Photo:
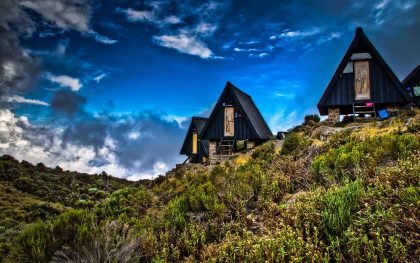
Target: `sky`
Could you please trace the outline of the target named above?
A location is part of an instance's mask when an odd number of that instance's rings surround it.
[[[152,178],[164,173],[185,159],[179,151],[192,116],[208,116],[228,80],[252,96],[273,133],[290,128],[302,122],[304,115],[317,113],[316,104],[354,36],[356,27],[360,25],[401,81],[420,61],[419,45],[420,39],[420,2],[414,0],[328,1],[324,0],[268,1],[146,1],[124,0],[116,1],[82,0],[0,0],[0,154],[9,154],[20,160],[89,173],[106,172],[111,175],[132,180]]]

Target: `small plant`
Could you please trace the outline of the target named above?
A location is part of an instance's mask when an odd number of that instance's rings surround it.
[[[302,133],[292,132],[288,134],[287,134],[282,147],[281,154],[284,155],[298,154],[303,148],[307,146],[308,143],[306,139]]]
[[[323,203],[324,207],[321,213],[323,223],[327,230],[331,233],[337,233],[346,228],[347,225],[349,224],[352,212],[357,206],[360,198],[364,193],[364,189],[361,180],[357,180],[347,184],[340,188],[336,189],[332,189],[327,193],[323,199]]]

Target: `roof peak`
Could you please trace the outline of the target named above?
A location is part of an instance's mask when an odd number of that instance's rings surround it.
[[[364,33],[363,30],[363,28],[359,26],[359,27],[356,28],[356,35],[359,35]]]
[[[242,90],[240,89],[229,81],[227,81],[225,88],[225,89],[228,88],[232,89],[235,93],[236,91],[241,93],[247,96],[251,97],[251,96]]]

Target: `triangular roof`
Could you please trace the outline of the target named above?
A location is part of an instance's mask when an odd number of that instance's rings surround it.
[[[204,127],[207,120],[207,118],[201,117],[192,117],[191,122],[189,127],[181,149],[180,154],[186,154],[188,153],[188,149],[186,149],[188,144],[188,140],[190,139],[190,135],[193,129],[196,129],[199,137],[198,137],[200,140],[200,135]],[[206,147],[201,148],[204,150],[205,154],[207,154],[207,150]]]
[[[368,51],[380,66],[390,78],[397,88],[401,94],[406,100],[410,100],[409,96],[404,90],[401,83],[394,73],[370,41],[364,33],[362,28],[358,27],[356,30],[355,36],[343,58],[340,63],[327,87],[317,105],[318,109],[321,111],[320,109],[326,101],[340,75],[343,71],[347,64],[350,60],[353,53],[357,53],[356,49],[362,46]]]
[[[417,67],[410,72],[402,82],[404,86],[414,85],[413,84],[412,82],[419,78],[420,78],[420,65],[417,66]]]
[[[239,107],[244,114],[247,121],[249,123],[252,130],[258,139],[269,139],[273,136],[271,131],[257,107],[252,99],[252,97],[238,88],[228,81],[227,81],[226,85],[214,108],[203,129],[203,135],[206,130],[210,124],[216,113],[217,109],[222,105],[222,99],[229,90],[238,103]]]

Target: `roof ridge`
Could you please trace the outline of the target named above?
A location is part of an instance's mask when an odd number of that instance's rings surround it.
[[[403,85],[407,85],[407,81],[408,83],[415,75],[419,70],[420,72],[420,64],[418,64],[414,69],[410,71],[406,77],[402,80]]]

